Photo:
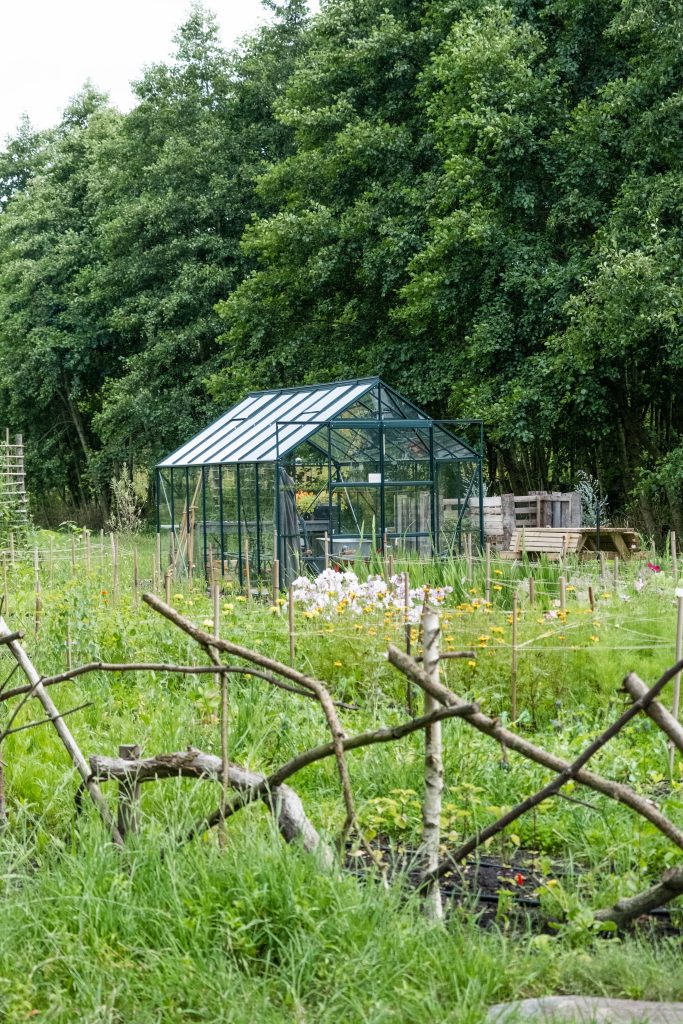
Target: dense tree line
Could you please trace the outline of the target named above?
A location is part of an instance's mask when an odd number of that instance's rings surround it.
[[[72,101],[56,129],[36,134],[24,123],[0,156],[0,404],[3,420],[28,437],[33,488],[46,497],[60,491],[80,504],[106,498],[107,481],[123,464],[148,466],[247,389],[378,373],[438,415],[485,419],[491,486],[518,490],[571,483],[580,467],[595,472],[617,508],[651,532],[674,526],[683,535],[683,412],[676,398],[683,367],[683,11],[675,0],[330,0],[311,18],[303,0],[269,3],[273,20],[231,54],[220,49],[213,17],[197,6],[179,32],[173,61],[147,69],[136,86],[137,107],[122,116],[89,86]]]

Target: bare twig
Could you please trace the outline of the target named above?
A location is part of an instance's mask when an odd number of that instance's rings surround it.
[[[119,663],[91,662],[56,675],[42,678],[43,686],[53,686],[89,673],[100,671],[110,673],[149,671],[191,675],[196,674],[215,674],[216,668],[211,665],[190,666],[161,663]],[[289,685],[271,674],[243,666],[222,666],[220,671],[253,676],[263,680],[278,688],[310,699],[317,700],[315,693]],[[30,683],[0,693],[0,702],[4,701],[28,692],[31,688]],[[335,701],[335,705],[345,710],[358,711],[358,705]]]
[[[43,718],[45,719],[36,720],[17,727],[5,729],[0,737],[0,742],[4,741],[5,738],[16,733],[37,727],[44,724],[54,723],[55,718]],[[57,717],[62,719],[92,705],[92,702],[87,702],[60,713]]]
[[[625,805],[648,820],[678,847],[683,849],[683,832],[661,813],[654,803],[640,796],[623,784],[615,782],[586,769],[579,769],[574,780]],[[569,762],[538,747],[522,737],[502,727],[497,719],[493,719],[481,712],[466,717],[466,721],[479,731],[489,736],[525,757],[555,772],[563,772],[570,766]],[[442,684],[434,684],[416,662],[393,645],[389,645],[388,661],[423,688],[429,689],[439,702],[447,706],[461,706],[463,702],[459,697]],[[659,682],[662,688],[680,666],[673,666]]]

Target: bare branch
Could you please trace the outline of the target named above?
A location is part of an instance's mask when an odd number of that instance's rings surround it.
[[[634,811],[647,819],[679,848],[683,849],[683,832],[661,813],[654,803],[640,796],[627,786],[605,778],[587,769],[580,769],[574,778],[577,782],[630,807]],[[562,772],[571,766],[568,762],[536,746],[520,736],[502,727],[498,721],[482,713],[467,716],[466,721],[479,731],[492,737],[509,749],[555,772]],[[414,660],[394,646],[389,644],[388,658],[392,664],[424,689],[430,691],[440,703],[449,706],[461,706],[464,701],[442,684],[434,684]],[[680,663],[668,671],[656,685],[662,689],[681,667]]]
[[[645,709],[646,713],[671,740],[678,749],[683,753],[683,728],[674,716],[660,702],[653,700]],[[647,693],[647,685],[633,672],[627,675],[623,684],[625,691],[634,699],[639,699]]]
[[[16,733],[37,727],[44,724],[54,723],[55,718],[45,718],[40,720],[36,720],[17,727],[5,730],[0,737],[0,742],[4,741],[5,738]],[[86,702],[59,714],[57,717],[62,719],[83,709],[92,705],[92,702]]]
[[[170,777],[182,776],[186,777],[220,779],[222,775],[222,759],[190,747],[187,751],[159,755],[155,757],[130,761],[124,759],[94,756],[89,759],[93,777],[102,780],[110,779],[122,782],[141,782]],[[244,794],[258,794],[254,799],[263,799],[276,818],[281,835],[289,843],[300,841],[307,852],[318,851],[324,864],[329,867],[333,862],[333,853],[322,841],[319,835],[305,814],[301,801],[296,792],[287,786],[262,788],[265,780],[264,776],[231,764],[229,768],[229,785]]]
[[[42,686],[50,686],[74,679],[88,673],[100,671],[110,673],[149,671],[182,674],[215,674],[216,668],[209,665],[191,666],[162,663],[119,663],[91,662],[56,675],[42,678]],[[252,676],[260,678],[281,689],[307,698],[317,700],[315,693],[291,686],[271,674],[241,666],[221,666],[221,671]],[[31,688],[31,685],[23,685],[0,693],[0,702],[4,701],[28,692]],[[335,701],[335,705],[345,710],[358,710],[358,705]]]
[[[304,688],[312,691],[317,697],[325,714],[335,747],[335,752],[346,811],[346,817],[343,828],[342,837],[346,835],[356,821],[355,811],[350,780],[344,757],[343,741],[345,736],[329,692],[323,682],[306,675],[291,667],[249,649],[222,639],[216,638],[195,626],[191,621],[151,593],[145,593],[142,598],[149,606],[172,622],[198,642],[205,649],[213,648],[217,651],[223,651],[291,680]]]
[[[427,715],[390,727],[385,727],[344,739],[344,750],[348,751],[375,744],[394,741],[441,721],[456,717],[465,717],[480,710],[477,704],[465,704],[459,707],[441,708]],[[258,799],[266,788],[275,788],[302,769],[315,762],[333,755],[335,751],[332,742],[308,750],[297,755],[272,773],[264,782],[258,792],[247,796],[243,794],[229,805],[226,811],[226,816],[232,815],[253,800]],[[223,820],[220,811],[216,811],[193,828],[190,839],[199,832],[217,825]]]

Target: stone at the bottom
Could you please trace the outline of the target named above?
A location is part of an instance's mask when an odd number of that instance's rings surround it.
[[[683,1024],[683,1002],[672,1003],[574,996],[552,996],[495,1005],[489,1010],[486,1020],[487,1024],[557,1024]]]

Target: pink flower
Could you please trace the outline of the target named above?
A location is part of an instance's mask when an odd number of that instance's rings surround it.
[[[651,571],[655,573],[659,573],[661,571],[661,567],[651,562],[647,562],[647,568],[651,570]]]

